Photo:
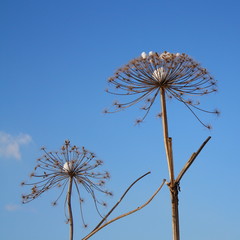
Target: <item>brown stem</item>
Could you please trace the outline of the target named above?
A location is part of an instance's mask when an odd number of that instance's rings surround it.
[[[162,120],[163,132],[164,142],[167,160],[170,181],[169,186],[171,196],[172,210],[172,224],[173,236],[173,240],[180,240],[179,225],[178,203],[178,187],[175,183],[174,174],[174,166],[173,162],[172,145],[172,140],[168,135],[168,129],[167,112],[166,105],[165,92],[164,88],[161,88],[160,91],[162,114]]]
[[[178,203],[178,186],[176,185],[168,187],[170,188],[171,199],[172,205],[172,224],[173,236],[173,240],[180,240],[179,223]]]
[[[161,90],[161,100],[162,116],[162,120],[163,132],[164,142],[166,154],[168,166],[169,175],[171,184],[173,185],[174,183],[174,168],[172,156],[171,149],[171,138],[169,138],[168,133],[168,128],[167,113],[166,106],[165,91],[162,87]]]
[[[99,223],[93,230],[93,231],[99,228],[106,220],[109,216],[115,209],[120,203],[128,192],[133,186],[134,185],[140,180],[144,177],[151,173],[152,172],[148,172],[146,173],[134,181],[127,189],[124,193],[119,200],[112,208]]]
[[[73,240],[73,217],[72,212],[71,201],[72,189],[72,185],[73,179],[71,176],[69,179],[69,183],[67,195],[67,203],[68,207],[69,219],[70,230],[69,235],[69,240]]]
[[[201,151],[207,143],[211,138],[210,135],[202,144],[198,150],[196,151],[198,152],[194,152],[186,163],[177,177],[175,183],[178,184],[179,184],[181,179],[185,173],[189,168],[196,158]]]

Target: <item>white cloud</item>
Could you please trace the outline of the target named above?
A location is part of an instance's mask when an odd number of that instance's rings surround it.
[[[17,204],[9,204],[5,205],[5,210],[10,211],[16,211],[21,209],[21,205]]]
[[[20,134],[16,136],[13,136],[7,133],[3,132],[0,131],[0,157],[2,156],[8,158],[14,158],[18,160],[21,159],[21,155],[20,148],[21,145],[25,145],[31,142],[32,139],[30,135],[26,134]]]

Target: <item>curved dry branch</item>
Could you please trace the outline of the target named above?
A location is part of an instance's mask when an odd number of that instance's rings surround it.
[[[82,240],[86,240],[88,239],[100,230],[113,222],[129,215],[140,210],[150,203],[153,199],[158,193],[161,189],[166,181],[166,179],[165,178],[160,186],[149,199],[147,202],[140,206],[135,209],[121,215],[111,220],[110,220],[104,224],[103,225],[99,224],[97,225],[100,226],[95,228],[95,229],[82,239]],[[113,213],[112,212],[122,200],[131,187],[139,180],[151,172],[148,172],[142,176],[129,186],[129,187],[125,192],[120,199],[117,204],[115,204],[113,208],[110,211],[110,213]],[[106,214],[109,216],[111,214]],[[102,220],[101,222],[103,222]]]
[[[124,193],[119,200],[112,208],[99,223],[93,230],[93,231],[100,227],[102,224],[109,216],[120,203],[123,199],[127,193],[133,186],[134,185],[140,180],[144,177],[151,173],[150,171],[146,173],[134,181],[127,189]]]

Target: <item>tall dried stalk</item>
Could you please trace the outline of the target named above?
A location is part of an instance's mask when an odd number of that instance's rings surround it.
[[[180,240],[180,236],[179,215],[179,211],[178,209],[179,201],[178,197],[180,180],[186,172],[203,148],[210,139],[212,137],[208,137],[204,142],[196,153],[193,153],[191,157],[187,162],[181,171],[176,179],[174,177],[174,163],[173,159],[172,140],[169,136],[168,133],[167,109],[166,105],[165,92],[164,88],[161,88],[160,93],[161,97],[162,117],[163,134],[165,150],[167,159],[168,167],[170,182],[166,185],[168,185],[170,191],[172,208],[172,224],[173,240]]]
[[[170,192],[171,197],[172,213],[172,226],[173,240],[180,240],[180,235],[179,216],[179,212],[178,208],[179,202],[178,196],[179,190],[179,184],[181,179],[183,175],[188,169],[197,156],[205,145],[210,139],[210,137],[208,137],[206,141],[204,143],[200,148],[197,154],[195,152],[190,162],[188,161],[180,173],[177,179],[175,181],[174,172],[174,163],[173,159],[172,140],[169,136],[168,134],[169,130],[168,129],[167,110],[165,93],[165,89],[161,87],[160,92],[160,97],[162,113],[162,119],[163,133],[164,143],[167,161],[168,165],[169,177],[170,181],[168,185]]]
[[[174,171],[173,157],[172,150],[172,141],[170,137],[169,139],[168,132],[168,128],[167,113],[165,96],[165,92],[164,88],[161,88],[160,93],[161,97],[162,117],[163,132],[164,142],[167,160],[170,181],[169,186],[171,196],[172,210],[172,224],[173,240],[180,240],[179,225],[178,200],[178,190],[176,184],[175,186]]]
[[[172,140],[168,134],[168,127],[166,101],[166,97],[173,98],[185,105],[202,125],[210,129],[210,125],[204,123],[195,112],[196,109],[206,113],[212,113],[219,115],[219,110],[208,111],[199,107],[200,102],[188,98],[200,97],[217,91],[216,86],[216,82],[206,69],[186,54],[163,52],[164,53],[151,52],[147,55],[144,51],[140,57],[135,58],[115,72],[114,76],[108,79],[109,84],[115,89],[111,90],[106,90],[109,94],[124,95],[129,98],[133,95],[133,99],[129,99],[124,104],[117,101],[113,103],[114,110],[104,110],[104,113],[110,113],[117,112],[144,101],[146,103],[140,109],[146,112],[141,119],[137,119],[136,123],[139,124],[145,119],[153,105],[158,95],[160,95],[162,112],[156,116],[162,117],[163,135],[168,167],[169,177],[169,181],[168,186],[170,191],[172,206],[172,220],[173,240],[180,240],[178,205],[178,194],[180,181],[183,176],[207,142],[209,141],[210,137],[207,138],[196,153],[194,153],[175,179],[174,174],[174,168],[172,148]]]

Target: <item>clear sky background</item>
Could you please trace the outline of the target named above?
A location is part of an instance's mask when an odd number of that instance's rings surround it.
[[[63,200],[54,208],[50,205],[59,191],[48,192],[27,205],[21,205],[21,194],[28,190],[20,187],[20,182],[27,179],[35,165],[35,161],[41,154],[40,147],[44,145],[49,150],[58,150],[66,138],[76,145],[84,146],[97,154],[104,162],[104,168],[110,171],[112,177],[107,186],[115,195],[109,199],[109,208],[114,204],[129,185],[138,177],[146,172],[151,171],[150,175],[137,184],[125,199],[113,216],[126,212],[144,203],[168,175],[162,136],[161,121],[154,116],[160,111],[160,104],[156,103],[146,121],[139,126],[134,126],[134,120],[142,115],[135,106],[117,114],[103,115],[102,110],[111,105],[115,97],[103,91],[107,86],[107,78],[113,75],[114,71],[144,51],[163,51],[187,53],[208,69],[218,82],[219,93],[202,97],[202,106],[211,109],[216,107],[221,110],[221,116],[200,115],[202,120],[213,125],[211,132],[204,128],[184,106],[173,100],[168,103],[170,137],[172,135],[176,175],[191,155],[208,136],[213,136],[181,182],[180,203],[180,223],[182,240],[240,240],[240,228],[239,157],[239,95],[240,81],[239,77],[240,35],[239,1],[218,1],[134,0],[100,0],[73,0],[69,1],[57,0],[20,0],[2,0],[0,4],[0,141],[1,185],[0,210],[0,238],[4,240],[24,239],[29,240],[68,239],[68,227],[65,223]],[[171,208],[168,188],[165,186],[152,202],[144,209],[107,227],[95,235],[91,240],[154,239],[171,240]],[[100,218],[92,211],[93,207],[90,201],[85,207],[85,213],[89,228],[83,229],[79,217],[79,210],[76,204],[74,213],[76,226],[75,239],[80,239],[92,229]]]

